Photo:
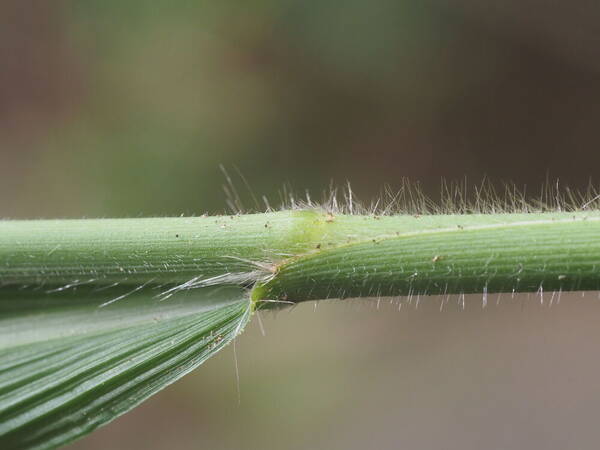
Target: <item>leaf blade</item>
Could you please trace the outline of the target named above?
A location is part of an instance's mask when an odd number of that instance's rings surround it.
[[[112,420],[195,368],[230,342],[240,333],[251,315],[252,306],[243,289],[235,287],[217,287],[178,293],[176,298],[160,302],[145,291],[116,303],[112,311],[107,307],[98,315],[104,322],[104,328],[89,331],[89,327],[75,327],[75,333],[54,337],[46,341],[42,340],[43,333],[14,340],[12,346],[5,338],[0,349],[0,442],[3,448],[52,448],[69,442]],[[59,295],[59,314],[68,321],[69,317],[64,305],[70,301],[76,317],[80,316],[82,305],[80,294]],[[143,302],[152,304],[151,311],[163,313],[162,319],[148,313],[142,321],[134,316]],[[98,296],[91,295],[84,304],[90,313],[98,312]],[[2,326],[4,322],[15,323],[14,314],[0,320],[0,335],[11,334],[10,327]],[[116,320],[114,310],[132,317],[130,322],[120,317]],[[52,323],[51,330],[57,330],[51,310],[45,319]],[[11,301],[3,301],[3,309],[10,308]],[[170,307],[164,307],[172,300]]]

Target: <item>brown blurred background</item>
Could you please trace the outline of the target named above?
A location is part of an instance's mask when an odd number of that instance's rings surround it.
[[[197,1],[15,1],[0,2],[0,218],[141,216],[214,213],[226,210],[219,164],[243,174],[254,192],[276,200],[283,182],[317,197],[331,183],[349,182],[366,202],[377,196],[383,184],[396,188],[404,176],[418,181],[435,198],[442,179],[512,181],[534,192],[548,176],[574,188],[585,188],[600,162],[600,3],[593,1],[554,2],[538,0],[472,1],[333,1],[262,0],[239,3]],[[596,448],[599,433],[593,419],[600,406],[600,392],[595,385],[600,369],[594,354],[600,306],[595,295],[563,297],[560,306],[539,305],[539,299],[520,297],[481,310],[481,299],[473,297],[466,312],[459,312],[453,302],[440,314],[439,299],[429,299],[420,310],[397,311],[397,304],[374,308],[372,303],[323,303],[314,314],[311,304],[263,318],[268,337],[260,335],[255,321],[237,342],[241,397],[238,405],[232,347],[131,413],[74,445],[73,449],[118,448],[275,448],[279,449],[446,448]],[[242,197],[252,197],[238,178]]]

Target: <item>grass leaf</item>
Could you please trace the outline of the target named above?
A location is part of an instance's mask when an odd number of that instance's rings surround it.
[[[131,286],[101,291],[81,288],[56,292],[24,290],[4,291],[0,304],[0,445],[3,449],[20,448],[52,448],[66,443],[117,417],[196,367],[230,342],[243,329],[251,314],[251,305],[244,290],[237,287],[211,287],[179,292],[167,299],[161,299],[153,289],[142,289],[132,292]],[[120,299],[105,306],[99,306],[115,298]]]
[[[199,365],[233,339],[247,323],[254,308],[277,306],[308,300],[350,297],[482,293],[485,306],[488,292],[539,292],[541,300],[545,291],[599,290],[600,212],[596,210],[419,215],[401,214],[388,216],[341,214],[334,210],[311,209],[216,217],[18,221],[0,221],[0,448],[49,448],[64,444],[117,417]]]

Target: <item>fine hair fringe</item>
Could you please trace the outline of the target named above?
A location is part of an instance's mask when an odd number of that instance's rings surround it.
[[[557,212],[573,212],[600,209],[600,190],[590,182],[585,190],[574,190],[560,184],[559,180],[544,182],[540,189],[534,192],[528,191],[527,186],[519,187],[515,183],[507,182],[495,184],[485,177],[479,184],[469,184],[466,179],[460,182],[441,181],[439,198],[435,199],[425,193],[420,183],[403,177],[399,183],[399,188],[384,187],[375,199],[366,203],[360,200],[351,187],[349,181],[344,187],[337,187],[332,183],[316,201],[307,189],[301,196],[289,185],[284,185],[280,192],[275,208],[267,196],[262,196],[260,202],[239,170],[238,174],[254,205],[250,208],[246,208],[226,169],[222,168],[226,178],[226,183],[223,187],[227,198],[227,205],[231,212],[236,214],[283,210],[319,209],[334,214],[376,215],[381,216],[405,214],[414,215],[455,214],[495,214]]]

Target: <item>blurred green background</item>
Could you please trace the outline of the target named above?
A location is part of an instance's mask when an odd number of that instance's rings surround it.
[[[215,213],[227,210],[220,163],[234,175],[239,171],[259,198],[265,194],[275,205],[284,182],[317,198],[330,185],[351,181],[355,192],[369,203],[385,184],[397,189],[403,176],[419,181],[426,192],[436,197],[441,180],[510,180],[534,192],[548,176],[574,188],[585,188],[600,163],[600,5],[597,1],[551,2],[542,0],[332,1],[265,0],[244,2],[172,1],[0,1],[0,218],[143,216]],[[299,449],[336,448],[595,448],[600,434],[593,422],[600,398],[593,384],[600,374],[595,351],[598,300],[563,295],[561,304],[550,308],[531,296],[505,300],[482,311],[480,297],[472,297],[466,312],[458,312],[453,299],[441,314],[438,299],[428,299],[421,309],[397,312],[397,304],[375,307],[373,302],[325,303],[313,311],[313,304],[262,317],[268,337],[260,335],[256,320],[237,342],[241,396],[238,404],[232,348],[124,417],[74,445],[72,449],[121,448]],[[254,208],[249,189],[236,174],[236,184],[248,207]]]

